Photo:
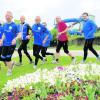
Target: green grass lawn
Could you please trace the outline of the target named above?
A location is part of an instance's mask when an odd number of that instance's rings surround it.
[[[69,50],[83,50],[83,47],[85,46],[81,45],[69,45]],[[100,46],[98,45],[94,45],[95,50],[100,50]]]
[[[71,44],[68,46],[69,50],[82,50],[83,52],[83,47],[85,46],[81,45],[71,45]],[[99,45],[95,45],[93,46],[95,50],[99,50],[100,52],[100,46]],[[52,48],[57,48],[55,47],[49,47]],[[63,48],[62,49],[63,51]]]
[[[33,64],[29,64],[28,60],[25,56],[23,59],[23,65],[19,67],[16,67],[16,65],[13,71],[13,75],[9,77],[6,76],[7,68],[3,65],[5,64],[1,63],[0,78],[0,89],[5,86],[3,85],[6,84],[7,81],[21,76],[21,75],[25,75],[25,74],[34,72],[36,69],[33,68]],[[54,64],[50,63],[52,62],[52,57],[48,57],[47,61],[48,60],[45,64],[42,64],[41,60],[40,62],[39,60],[38,68],[45,69],[43,68],[47,68],[49,70],[55,68],[53,67],[62,66],[66,66],[70,64],[71,64],[71,59],[69,57],[63,56],[61,57],[60,58],[60,63],[58,64]],[[87,62],[95,62],[99,64],[100,64],[100,62],[96,62],[96,59],[94,58],[89,58],[88,57]],[[82,57],[77,57],[77,62],[80,62],[82,59]],[[18,62],[18,58],[14,58],[13,61],[14,59],[17,63]],[[34,57],[33,58],[34,60]]]

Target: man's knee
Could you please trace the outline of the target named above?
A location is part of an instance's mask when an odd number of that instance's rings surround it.
[[[18,49],[18,53],[21,53],[21,49]]]
[[[35,52],[32,53],[34,54],[32,55],[37,56],[37,53]]]
[[[28,53],[27,50],[24,50],[24,53],[27,54]]]
[[[68,50],[64,50],[64,51],[67,55],[69,52]]]
[[[84,46],[83,50],[86,51],[89,49],[85,47]]]
[[[56,51],[56,53],[60,53],[60,49],[57,48]]]
[[[92,51],[94,50],[93,47],[89,47],[89,50]]]

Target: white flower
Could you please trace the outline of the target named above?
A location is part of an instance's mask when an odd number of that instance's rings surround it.
[[[64,70],[59,71],[59,69],[57,68],[55,68],[49,71],[48,69],[42,69],[44,70],[39,69],[35,72],[28,74],[27,74],[23,76],[19,76],[21,77],[11,80],[7,80],[9,81],[5,84],[3,90],[2,88],[2,93],[6,92],[7,91],[12,91],[14,87],[15,88],[18,88],[23,87],[23,88],[28,85],[35,84],[42,81],[42,82],[47,83],[49,83],[49,85],[54,85],[56,80],[56,79],[60,77],[62,82],[66,83],[64,82],[68,81],[70,82],[72,81],[77,79],[77,78],[86,80],[85,79],[85,75],[88,76],[91,74],[91,75],[95,75],[100,76],[100,65],[98,65],[94,63],[92,64],[86,64],[70,65],[65,67]],[[30,86],[30,89],[32,89],[32,86]]]

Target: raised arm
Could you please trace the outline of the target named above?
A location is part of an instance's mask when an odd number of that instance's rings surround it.
[[[76,23],[80,23],[82,20],[82,18],[70,18],[62,20],[66,23],[75,22]]]

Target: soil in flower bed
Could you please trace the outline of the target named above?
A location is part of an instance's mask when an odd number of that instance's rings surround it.
[[[45,88],[44,89],[42,88],[44,90],[41,90],[41,85],[40,88],[35,88],[35,84],[34,86],[33,84],[31,89],[21,88],[14,88],[13,91],[9,92],[7,92],[3,94],[0,96],[0,100],[100,100],[100,83],[99,83],[95,81],[89,80],[85,81],[81,80],[79,81],[74,81],[70,83],[68,82],[65,83],[67,84],[60,83],[62,84],[58,86],[54,85],[56,86],[50,86],[47,84],[45,84]],[[42,96],[41,94],[42,92]]]

